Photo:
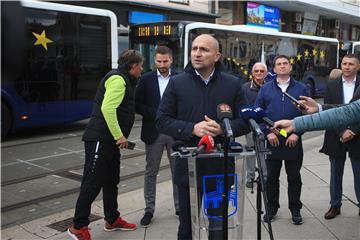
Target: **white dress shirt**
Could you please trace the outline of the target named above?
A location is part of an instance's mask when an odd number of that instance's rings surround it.
[[[169,74],[165,77],[157,70],[158,83],[159,85],[160,97],[162,98],[164,92],[166,88],[170,78],[171,74],[171,69],[169,69]]]
[[[355,88],[356,76],[355,77],[350,83],[348,82],[343,78],[342,79],[343,89],[344,103],[347,104],[348,104],[353,97],[354,92]]]

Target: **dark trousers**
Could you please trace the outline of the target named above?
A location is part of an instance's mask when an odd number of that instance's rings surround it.
[[[114,143],[94,142],[85,142],[85,162],[80,192],[76,205],[75,211],[75,215],[73,220],[75,228],[80,229],[81,227],[89,225],[89,217],[91,210],[91,206],[93,202],[98,195],[101,189],[103,190],[103,203],[105,220],[111,224],[121,215],[117,210],[118,206],[117,202],[118,190],[117,186],[120,180],[120,152],[118,148]]]
[[[190,195],[188,186],[178,185],[179,203],[180,210],[179,215],[178,239],[179,240],[191,240],[192,238],[191,216]]]
[[[287,174],[288,188],[288,204],[290,210],[298,210],[302,208],[302,204],[300,199],[302,184],[300,172],[302,165],[303,160],[301,158],[297,160],[284,160],[285,164],[285,169]],[[267,180],[266,189],[267,193],[269,209],[276,210],[280,207],[279,200],[279,178],[283,160],[266,159],[268,175]]]

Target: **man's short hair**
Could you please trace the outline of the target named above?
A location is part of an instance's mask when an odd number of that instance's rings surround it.
[[[137,51],[132,49],[128,49],[130,50],[126,50],[121,53],[118,60],[118,69],[122,69],[126,71],[126,72],[130,71],[131,68],[133,64],[135,64],[143,62],[144,59],[140,52]]]
[[[157,54],[166,55],[170,55],[172,58],[172,50],[166,46],[158,46],[155,51],[155,55]]]
[[[290,64],[290,58],[288,56],[284,55],[278,55],[274,58],[273,63],[274,68],[275,66],[275,64],[278,59],[283,58],[287,59],[287,60]]]
[[[343,58],[346,58],[344,57],[348,58],[352,58],[356,59],[357,63],[359,63],[359,60],[355,54],[346,54],[346,56],[345,54]]]

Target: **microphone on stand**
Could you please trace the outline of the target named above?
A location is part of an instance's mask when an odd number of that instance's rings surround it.
[[[214,148],[214,141],[213,137],[209,135],[206,135],[202,137],[198,144],[198,148],[193,151],[192,156],[195,157],[200,153],[206,153],[210,151]]]
[[[223,122],[224,132],[225,130],[225,136],[229,138],[233,138],[233,133],[232,128],[230,123],[230,119],[232,119],[232,111],[229,105],[225,104],[219,104],[217,107],[217,118]]]
[[[253,109],[256,113],[257,117],[257,119],[259,119],[267,124],[268,126],[273,127],[274,127],[275,123],[269,118],[267,117],[266,113],[262,108],[258,107]],[[287,137],[287,133],[284,129],[276,128],[275,128],[279,133],[282,136],[286,138]]]
[[[259,137],[264,137],[264,133],[261,130],[255,119],[257,119],[257,115],[255,111],[251,108],[249,107],[245,107],[247,108],[241,108],[240,111],[240,115],[243,120],[248,123],[249,123],[251,130]]]

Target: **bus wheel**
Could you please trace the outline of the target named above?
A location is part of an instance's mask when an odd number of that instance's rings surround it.
[[[1,139],[3,139],[9,134],[11,127],[12,123],[12,119],[10,110],[6,104],[2,103],[1,104]]]
[[[309,94],[311,98],[312,97],[313,98],[315,94],[315,86],[313,81],[309,79],[309,80],[306,81],[305,84],[307,88],[309,90]]]

